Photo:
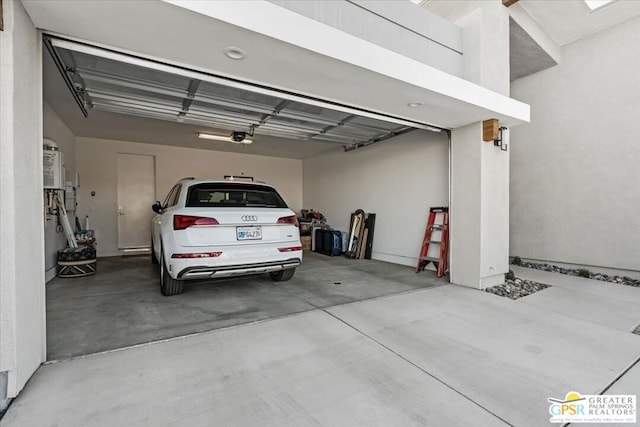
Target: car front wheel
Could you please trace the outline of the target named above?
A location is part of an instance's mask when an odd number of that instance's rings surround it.
[[[166,264],[164,260],[164,254],[161,250],[160,269],[160,287],[162,295],[167,296],[172,296],[177,295],[183,292],[183,286],[184,284],[182,280],[177,280],[172,278],[169,273],[167,269]]]
[[[270,272],[269,274],[272,280],[276,282],[284,281],[288,281],[289,280],[294,276],[295,270],[296,269],[285,269],[287,270],[282,270],[274,272]]]

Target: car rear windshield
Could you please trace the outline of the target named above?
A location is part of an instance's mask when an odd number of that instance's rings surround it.
[[[194,185],[189,188],[186,203],[186,207],[257,207],[280,208],[287,208],[287,205],[277,192],[271,187],[252,184],[232,183],[204,183]]]

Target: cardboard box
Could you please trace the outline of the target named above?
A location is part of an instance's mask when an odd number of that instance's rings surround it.
[[[310,251],[311,249],[311,236],[301,236],[300,238],[302,245],[304,251]]]

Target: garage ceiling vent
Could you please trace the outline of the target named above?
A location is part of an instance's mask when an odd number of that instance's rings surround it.
[[[92,109],[221,129],[302,140],[323,141],[343,144],[346,150],[372,144],[415,129],[441,130],[428,125],[270,88],[181,68],[150,60],[51,36],[45,34],[44,43],[86,118]]]

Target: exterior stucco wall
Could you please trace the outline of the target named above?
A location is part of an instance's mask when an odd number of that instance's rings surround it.
[[[313,19],[365,40],[426,64],[455,76],[462,77],[462,72],[464,59],[462,53],[462,30],[457,26],[423,8],[408,1],[386,0],[367,1],[359,0],[337,1],[315,0],[267,0],[272,3]]]
[[[482,123],[477,123],[452,131],[452,164],[451,168],[452,184],[451,209],[451,282],[479,289],[505,282],[503,274],[508,271],[509,219],[509,182],[509,152],[501,150],[491,142],[482,141]],[[505,132],[504,139],[508,143],[508,136]]]
[[[533,259],[640,271],[640,240],[636,231],[640,229],[640,217],[637,212],[640,205],[640,119],[640,87],[638,79],[640,67],[640,16],[601,32],[564,46],[560,65],[512,82],[512,97],[531,104],[532,122],[512,129],[510,255]]]
[[[41,44],[39,34],[19,1],[4,1],[3,6],[5,29],[0,34],[0,311],[0,372],[7,372],[7,395],[12,398],[20,391],[28,379],[45,357],[44,241],[42,230],[43,212],[42,189],[42,96],[41,73]]]

